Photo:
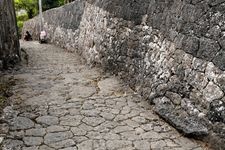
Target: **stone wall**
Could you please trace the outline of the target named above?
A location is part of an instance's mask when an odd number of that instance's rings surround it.
[[[45,27],[48,33],[51,42],[82,55],[89,65],[100,65],[106,70],[114,73],[120,76],[135,90],[148,100],[156,105],[156,112],[163,117],[169,112],[162,112],[163,108],[173,108],[168,110],[175,110],[179,112],[178,118],[192,117],[208,119],[215,122],[225,123],[225,99],[224,95],[225,91],[225,11],[225,0],[209,0],[205,1],[199,0],[162,0],[158,1],[152,0],[140,0],[136,1],[126,0],[104,0],[100,1],[94,0],[78,0],[68,5],[48,11],[44,13]],[[35,35],[37,35],[38,18],[35,18],[25,23],[24,31],[29,30]]]
[[[0,3],[0,69],[4,68],[5,69],[13,65],[18,61],[19,61],[19,41],[16,23],[16,19],[15,15],[14,4],[13,0],[1,0]]]

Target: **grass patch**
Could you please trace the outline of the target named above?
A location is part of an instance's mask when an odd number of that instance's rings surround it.
[[[25,13],[26,14],[22,14],[18,15],[17,13],[17,20],[18,32],[21,39],[22,34],[21,36],[22,32],[22,30],[24,22],[28,20],[29,19],[27,14]]]

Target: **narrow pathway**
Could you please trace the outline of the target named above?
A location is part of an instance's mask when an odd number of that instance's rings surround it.
[[[13,88],[14,95],[11,98],[13,105],[5,108],[5,118],[8,122],[9,128],[6,123],[2,123],[0,131],[6,134],[3,143],[3,150],[100,150],[197,150],[205,149],[201,144],[180,135],[177,131],[162,120],[152,112],[150,105],[131,90],[115,77],[106,74],[102,74],[100,69],[94,68],[90,68],[80,63],[80,59],[74,54],[54,46],[45,44],[41,45],[36,42],[21,42],[22,47],[29,53],[29,63],[19,70],[15,72],[13,76],[17,83]]]

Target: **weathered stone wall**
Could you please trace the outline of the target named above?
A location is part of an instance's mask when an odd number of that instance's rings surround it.
[[[15,13],[14,6],[13,7],[14,3],[13,0],[0,0],[0,69],[4,68],[8,68],[10,66],[15,64],[19,59],[19,43],[18,34],[17,30]]]
[[[45,23],[45,28],[49,34],[50,40],[58,45],[79,53],[86,59],[87,63],[92,65],[99,64],[105,69],[114,73],[122,77],[128,84],[145,98],[156,104],[157,109],[159,114],[163,115],[160,111],[162,106],[168,107],[167,104],[175,110],[181,111],[181,118],[188,116],[206,117],[212,121],[217,121],[225,123],[224,117],[225,115],[225,99],[224,95],[225,91],[225,22],[225,0],[209,0],[205,1],[199,0],[180,0],[176,1],[168,0],[159,1],[151,0],[141,0],[137,1],[123,0],[104,0],[100,1],[92,0],[78,0],[70,4],[44,13]],[[24,30],[30,30],[36,35],[36,27],[38,22],[38,18],[34,18],[25,24]],[[219,108],[223,111],[214,111]]]

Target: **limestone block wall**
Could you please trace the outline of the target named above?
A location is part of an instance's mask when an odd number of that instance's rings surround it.
[[[13,65],[18,61],[19,61],[19,41],[16,23],[16,20],[14,6],[13,7],[14,3],[12,0],[1,0],[0,3],[0,69],[5,69]]]
[[[93,65],[97,64],[102,66],[106,70],[114,73],[120,76],[135,90],[151,102],[157,105],[166,99],[170,102],[172,106],[178,110],[185,110],[185,116],[189,116],[206,117],[212,121],[225,123],[224,117],[225,105],[225,27],[225,0],[179,0],[175,1],[171,0],[140,0],[136,1],[126,0],[104,0],[100,1],[94,0],[76,0],[75,2],[56,9],[50,10],[44,13],[45,27],[48,33],[51,42],[80,54],[84,57],[88,64]],[[37,17],[25,23],[24,30],[30,30],[35,35],[37,35],[38,18]],[[214,111],[219,107],[221,111]]]

